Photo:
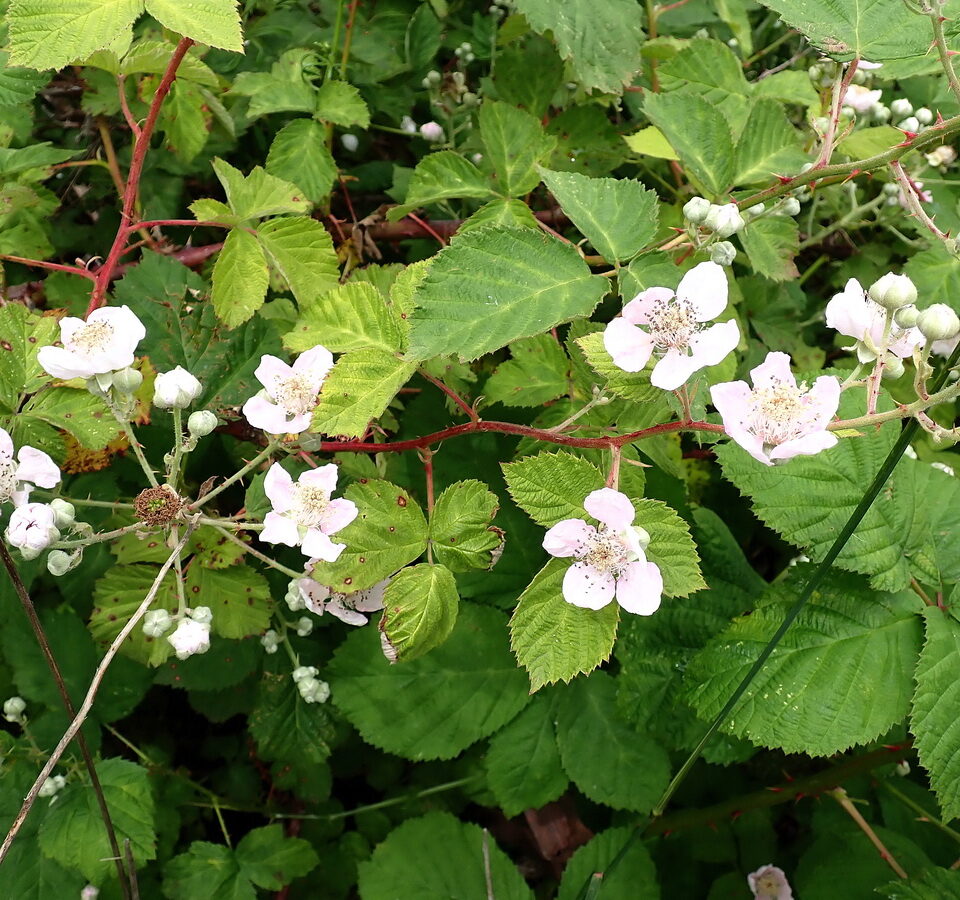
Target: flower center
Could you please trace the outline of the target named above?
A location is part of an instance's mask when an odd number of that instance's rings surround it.
[[[691,338],[700,330],[692,304],[688,301],[677,298],[669,300],[659,300],[654,303],[652,311],[648,315],[648,327],[658,349],[674,349],[683,350],[689,347]]]
[[[274,390],[275,398],[278,404],[290,414],[298,415],[310,412],[316,404],[317,391],[307,378],[300,375],[294,375],[286,379],[279,381]]]
[[[329,495],[321,488],[299,484],[294,485],[296,494],[290,516],[301,526],[309,529],[316,527],[322,522],[326,508],[329,504]]]
[[[629,550],[620,536],[601,525],[596,535],[591,536],[577,550],[576,555],[578,559],[598,571],[619,578],[630,559]]]
[[[88,355],[101,352],[107,348],[113,336],[114,328],[108,321],[100,320],[86,324],[76,331],[68,341],[69,349]]]
[[[16,476],[17,465],[11,457],[0,457],[0,503],[10,499],[15,491],[18,483]]]
[[[817,413],[808,396],[805,384],[798,387],[789,384],[777,382],[771,387],[755,390],[752,399],[752,407],[748,420],[748,424],[753,433],[762,439],[765,445],[775,446],[800,436],[806,432]]]
[[[778,896],[781,884],[774,874],[766,874],[756,879],[757,900],[767,900],[768,897],[772,900]]]

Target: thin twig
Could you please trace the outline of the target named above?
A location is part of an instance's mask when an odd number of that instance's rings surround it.
[[[908,874],[899,864],[877,835],[870,825],[856,808],[843,788],[839,788],[826,792],[833,797],[848,814],[880,853],[881,857],[901,879],[908,880]]]
[[[39,794],[40,789],[61,758],[66,748],[78,733],[90,712],[106,672],[126,638],[138,624],[153,602],[164,578],[171,568],[195,528],[195,522],[189,522],[184,532],[184,536],[161,567],[145,598],[111,644],[97,668],[79,710],[32,785],[0,848],[0,865],[4,861],[15,838],[22,827]]]
[[[29,267],[46,269],[52,271],[63,272],[94,280],[96,276],[85,268],[49,262],[5,254],[0,254],[0,259],[24,265]]]
[[[0,540],[0,557],[16,592],[58,689],[66,712],[72,719],[76,714],[60,669],[29,593],[19,574],[16,564],[2,540]],[[130,897],[126,875],[120,856],[120,851],[115,830],[90,750],[84,735],[80,731],[77,735],[77,742],[94,791],[116,865],[119,881],[124,897]]]
[[[470,419],[475,421],[479,419],[477,412],[462,398],[454,391],[438,379],[433,376],[424,369],[420,367],[419,374],[436,386],[448,396]]]

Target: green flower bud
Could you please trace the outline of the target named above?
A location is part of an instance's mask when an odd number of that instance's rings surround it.
[[[893,115],[900,119],[910,116],[913,112],[912,104],[905,98],[900,98],[891,102],[890,109]]]
[[[55,516],[55,524],[57,528],[63,530],[75,523],[75,507],[70,503],[60,498],[56,498],[50,501],[49,506],[53,509]]]
[[[200,438],[208,435],[214,431],[218,423],[217,417],[213,412],[205,410],[193,412],[188,418],[187,423],[188,432],[192,438]]]
[[[898,380],[903,374],[905,370],[903,360],[893,354],[888,353],[885,357],[885,361],[884,368],[882,372],[882,378],[889,380]]]
[[[711,210],[712,205],[709,201],[702,197],[697,196],[688,201],[683,208],[683,214],[685,218],[692,223],[698,225],[702,224]]]
[[[899,308],[894,315],[894,322],[900,327],[906,329],[916,327],[919,311],[913,304]]]
[[[113,387],[119,392],[123,394],[133,394],[139,389],[143,381],[143,376],[138,370],[128,367],[118,371],[113,374]]]
[[[717,264],[725,267],[730,266],[736,257],[737,251],[733,244],[727,241],[723,241],[715,244],[710,247],[711,261]]]
[[[743,229],[745,222],[735,203],[721,205],[713,205],[703,222],[704,226],[722,238],[728,237]]]
[[[52,576],[59,577],[67,573],[79,561],[79,557],[75,557],[71,554],[59,549],[54,549],[48,554],[46,562],[47,568]]]
[[[778,211],[785,216],[793,217],[799,214],[801,206],[800,205],[800,201],[794,197],[788,197],[781,203]]]
[[[915,286],[909,277],[888,273],[876,281],[868,290],[869,297],[884,308],[892,311],[912,304],[916,301],[918,294]]]
[[[928,341],[934,341],[951,339],[960,333],[960,318],[947,304],[934,304],[918,314],[917,326]]]

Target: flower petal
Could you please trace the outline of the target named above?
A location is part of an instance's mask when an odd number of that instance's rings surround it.
[[[0,459],[12,459],[14,454],[14,445],[11,437],[4,429],[0,428]]]
[[[50,456],[44,452],[29,446],[23,446],[18,453],[18,465],[15,476],[17,480],[28,482],[43,488],[52,488],[61,481],[61,472]]]
[[[353,501],[343,498],[339,498],[329,502],[324,512],[320,528],[325,534],[330,535],[336,533],[351,523],[357,517],[359,510]]]
[[[675,292],[671,288],[661,287],[651,287],[641,292],[632,300],[624,306],[622,314],[624,319],[628,322],[635,325],[644,325],[649,323],[649,315],[657,304],[667,302],[675,296]]]
[[[606,326],[603,339],[605,349],[610,355],[615,365],[627,372],[639,372],[645,367],[651,356],[655,345],[654,339],[646,332],[631,324],[624,318],[616,318]]]
[[[270,500],[274,511],[281,513],[288,511],[293,504],[295,494],[292,477],[283,468],[279,463],[274,463],[268,470],[264,480],[264,489],[267,496]]]
[[[660,607],[663,587],[662,576],[658,566],[651,562],[638,562],[629,563],[616,583],[616,597],[620,606],[630,613],[647,616],[652,614]]]
[[[269,393],[273,396],[277,383],[291,377],[294,370],[288,365],[277,357],[267,354],[262,357],[255,371],[255,376]]]
[[[616,584],[612,575],[600,572],[585,563],[579,562],[570,566],[565,574],[562,585],[562,592],[565,601],[579,607],[597,610],[607,606],[615,596]]]
[[[838,441],[836,435],[827,431],[817,431],[782,443],[771,450],[770,455],[771,460],[787,460],[798,455],[815,455],[836,445]]]
[[[311,578],[303,578],[298,581],[298,586],[301,598],[302,598],[307,609],[317,615],[322,615],[324,611],[326,601],[330,598],[331,594],[330,588],[317,582]]]
[[[692,374],[702,367],[698,360],[694,357],[671,348],[656,364],[652,370],[650,380],[652,385],[664,390],[676,390],[688,380]]]
[[[94,369],[85,358],[79,356],[63,348],[48,346],[40,349],[37,354],[37,361],[46,372],[56,378],[67,380],[79,377],[88,378],[95,374]]]
[[[699,264],[684,275],[677,289],[677,299],[689,302],[695,311],[697,321],[702,322],[714,319],[726,308],[728,296],[728,283],[723,267],[711,260]]]
[[[361,626],[367,624],[368,618],[361,613],[350,608],[338,599],[336,594],[329,601],[326,606],[326,611],[346,624],[357,626]]]
[[[582,552],[587,544],[597,533],[596,528],[581,519],[567,519],[559,522],[549,529],[544,536],[542,543],[543,548],[551,555],[557,557],[568,557],[575,556]]]
[[[737,346],[740,340],[740,331],[736,320],[729,320],[712,325],[691,338],[690,347],[692,357],[699,362],[699,368],[717,365],[725,359]]]
[[[834,376],[820,376],[816,380],[807,395],[812,408],[817,409],[817,416],[814,421],[820,428],[825,428],[836,414],[839,406],[841,390],[839,379]]]
[[[333,463],[329,463],[325,465],[305,472],[299,477],[299,482],[314,488],[318,488],[331,495],[336,488],[339,474],[339,469],[337,465]]]
[[[827,304],[825,314],[827,326],[847,336],[862,340],[865,333],[871,330],[872,318],[865,291],[855,277],[847,281],[843,292],[836,294]]]
[[[278,513],[270,511],[264,518],[264,528],[260,533],[259,540],[270,543],[278,543],[293,547],[299,545],[299,531],[294,521]]]
[[[390,584],[390,579],[386,579],[365,590],[359,591],[354,594],[354,608],[363,612],[370,612],[380,610],[384,608],[384,603],[385,589]]]
[[[780,384],[787,384],[796,388],[796,380],[790,369],[790,356],[782,352],[769,352],[763,363],[751,370],[751,378],[755,389],[765,389],[774,387]]]
[[[748,422],[751,411],[751,402],[752,392],[745,381],[719,383],[710,388],[711,401],[721,416],[726,434],[757,460],[766,465],[772,464],[764,451],[762,440],[749,429]]]
[[[346,548],[345,544],[334,542],[318,528],[310,528],[307,533],[301,545],[302,552],[306,555],[329,562],[335,562]]]
[[[333,366],[333,354],[325,347],[319,344],[300,354],[294,362],[292,368],[294,372],[308,376],[318,389]]]
[[[633,523],[635,516],[635,511],[632,503],[626,495],[618,491],[606,487],[590,493],[584,501],[584,508],[593,517],[615,531],[621,531],[627,528]]]
[[[261,429],[270,434],[280,434],[293,433],[290,428],[293,423],[287,421],[287,413],[278,405],[270,400],[261,392],[247,400],[242,407],[242,413],[252,427]]]

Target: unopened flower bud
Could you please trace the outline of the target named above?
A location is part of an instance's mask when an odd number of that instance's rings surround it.
[[[745,215],[749,218],[754,218],[765,212],[765,204],[759,203],[750,207],[745,211]]]
[[[156,638],[160,637],[172,626],[172,619],[168,611],[163,609],[151,610],[145,615],[143,622],[143,631],[146,636]]]
[[[910,774],[911,768],[907,760],[900,760],[895,767],[896,774],[901,777],[905,777]]]
[[[419,129],[421,135],[426,141],[437,142],[442,141],[444,137],[443,127],[434,121],[430,121],[421,125]]]
[[[291,612],[297,612],[307,607],[302,593],[299,586],[299,579],[293,579],[289,584],[284,598],[287,605]]]
[[[194,411],[188,418],[187,423],[188,432],[192,438],[200,438],[208,435],[214,431],[218,423],[217,417],[213,412],[206,410]]]
[[[884,360],[884,367],[882,371],[882,377],[887,380],[897,380],[902,376],[905,370],[904,364],[902,359],[891,353],[886,353]]]
[[[898,184],[894,182],[885,182],[882,188],[882,193],[889,197],[894,197],[898,195],[900,191],[900,188]]]
[[[195,654],[205,653],[209,649],[210,643],[210,628],[209,624],[198,622],[190,618],[184,618],[180,622],[174,632],[166,638],[173,648],[178,659],[183,660]]]
[[[882,104],[877,104],[873,110],[873,119],[879,123],[884,123],[890,120],[892,115],[891,110],[886,106]]]
[[[95,900],[99,897],[100,891],[97,887],[91,884],[87,884],[81,891],[80,900]]]
[[[954,311],[947,305],[937,303],[918,313],[917,326],[928,341],[934,341],[951,339],[960,333],[960,319]]]
[[[778,210],[779,213],[785,216],[793,217],[799,214],[801,208],[800,201],[794,197],[788,197],[779,205]]]
[[[128,367],[114,373],[112,382],[114,389],[123,394],[133,394],[139,389],[143,381],[143,376],[138,370]]]
[[[706,198],[697,196],[688,201],[683,208],[683,214],[686,220],[694,224],[699,225],[703,223],[711,209],[712,205]]]
[[[292,677],[295,683],[297,683],[306,678],[315,677],[318,673],[318,668],[311,666],[301,666],[292,671]]]
[[[304,701],[308,703],[324,703],[330,697],[330,689],[328,683],[317,679],[312,677],[303,678],[297,682],[297,688]]]
[[[202,389],[201,382],[181,366],[177,366],[174,370],[157,375],[154,388],[154,404],[161,408],[170,408],[183,409],[190,405],[200,394]]]
[[[858,68],[854,73],[852,79],[851,78],[853,84],[861,85],[865,84],[866,80],[868,76],[866,71]]]
[[[723,239],[743,229],[745,222],[735,203],[721,205],[712,205],[703,223],[705,227],[717,234]]]
[[[189,611],[188,614],[193,621],[203,624],[209,624],[213,618],[211,609],[206,606],[198,606]]]
[[[26,708],[26,702],[20,696],[13,696],[4,701],[3,706],[3,716],[6,721],[16,723],[20,723],[23,719],[23,714]]]
[[[906,329],[916,327],[919,311],[916,306],[908,305],[896,310],[894,317],[894,322],[900,327]]]
[[[74,555],[61,550],[52,550],[48,555],[46,561],[47,568],[51,575],[58,577],[62,576],[72,569],[79,561],[79,555]]]
[[[409,115],[405,115],[401,118],[400,125],[400,129],[404,132],[410,134],[415,134],[417,131],[417,124]]]
[[[921,107],[914,111],[914,116],[921,125],[928,125],[933,122],[934,116],[931,110],[925,107]]]
[[[737,254],[737,250],[731,242],[723,241],[712,245],[710,248],[711,261],[721,266],[730,266],[734,260]]]
[[[49,505],[54,512],[55,525],[61,530],[67,528],[75,522],[75,507],[67,501],[60,498],[55,498],[50,501]]]
[[[279,637],[276,631],[272,629],[270,629],[263,634],[260,641],[264,649],[267,654],[273,654],[277,652],[279,644]]]
[[[957,160],[957,153],[954,148],[948,145],[942,145],[929,152],[924,155],[929,165],[937,167],[948,166]]]
[[[898,98],[890,103],[890,109],[892,114],[899,119],[909,116],[913,113],[913,107],[909,100],[905,98]]]
[[[55,524],[55,513],[49,505],[38,503],[27,503],[14,509],[10,517],[5,534],[6,540],[10,545],[19,549],[25,561],[35,559],[49,546],[60,539],[60,533]]]
[[[343,147],[349,152],[356,152],[359,145],[359,140],[357,136],[349,133],[346,133],[341,136],[340,140]]]
[[[912,304],[916,301],[918,294],[915,285],[908,276],[887,273],[871,285],[868,291],[869,298],[888,310],[895,310]]]
[[[64,776],[58,775],[46,778],[38,792],[38,796],[43,797],[53,797],[65,786],[66,780]]]
[[[826,117],[815,117],[811,123],[814,129],[821,135],[822,135],[826,132],[830,125],[830,119]]]
[[[901,130],[915,133],[919,131],[920,127],[920,124],[916,117],[910,116],[897,123],[896,127]]]
[[[306,637],[312,633],[314,626],[313,620],[305,616],[298,619],[296,631],[297,635],[301,637]]]

